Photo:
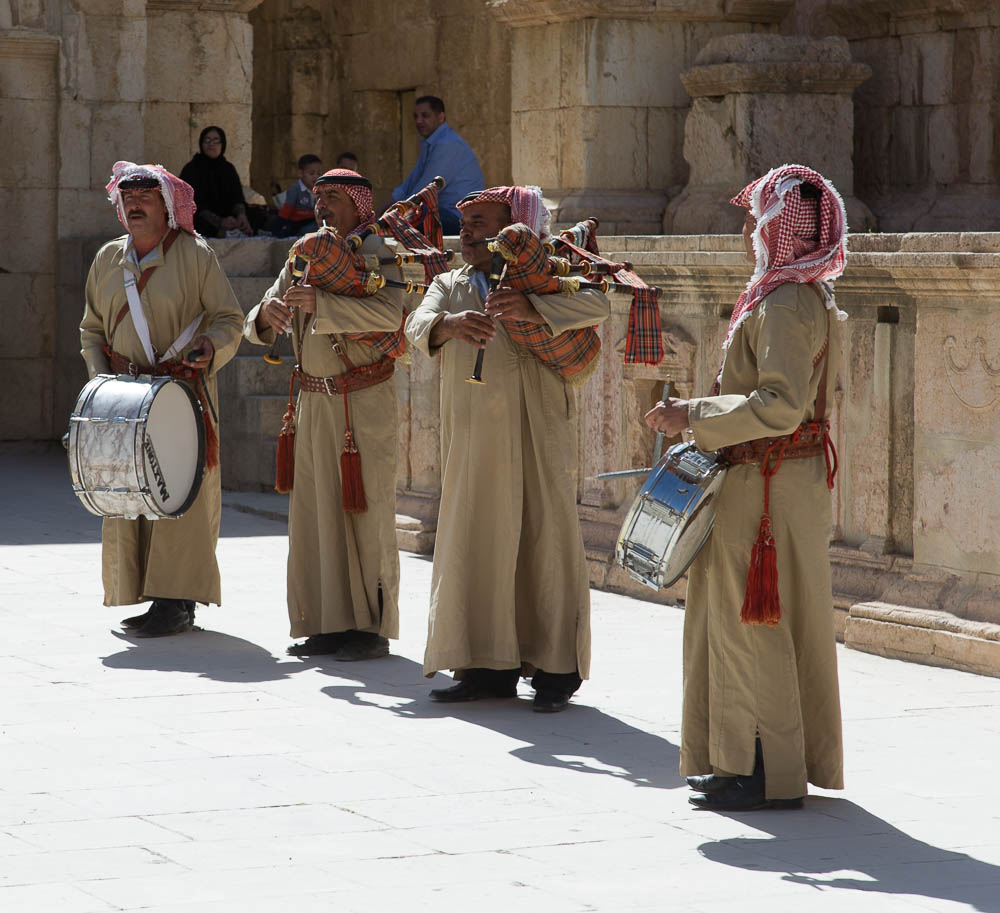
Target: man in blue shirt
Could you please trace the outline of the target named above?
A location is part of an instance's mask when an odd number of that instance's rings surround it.
[[[444,235],[458,235],[460,219],[456,204],[467,194],[485,189],[483,174],[475,154],[465,140],[446,123],[444,102],[436,96],[421,96],[414,103],[414,121],[417,132],[423,137],[418,161],[403,183],[392,191],[392,202],[404,199],[419,191],[439,175],[445,178],[446,185],[439,195],[439,208],[442,227]]]

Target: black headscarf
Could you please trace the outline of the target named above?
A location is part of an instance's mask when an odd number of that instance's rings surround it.
[[[222,128],[217,126],[207,126],[201,132],[199,139],[199,151],[184,167],[179,176],[193,187],[198,211],[206,210],[221,218],[232,215],[236,206],[245,204],[240,178],[234,166],[224,157],[227,144],[226,135]],[[217,131],[221,140],[221,151],[219,157],[211,158],[201,151],[205,135],[211,131]]]

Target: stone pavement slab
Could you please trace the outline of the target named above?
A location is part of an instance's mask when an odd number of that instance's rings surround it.
[[[210,913],[400,911],[691,911],[697,913],[1000,911],[1000,798],[993,786],[1000,763],[1000,680],[840,650],[848,788],[841,793],[815,791],[802,811],[718,815],[694,810],[678,772],[681,610],[594,591],[594,675],[562,715],[533,714],[526,685],[518,699],[449,707],[430,703],[426,691],[447,681],[420,674],[431,564],[428,559],[402,552],[401,637],[386,660],[349,664],[289,658],[284,600],[286,541],[283,523],[226,506],[219,549],[225,606],[199,609],[197,632],[143,642],[125,637],[116,623],[129,611],[101,606],[98,519],[87,514],[70,493],[64,455],[59,448],[0,445],[0,621],[0,910],[4,913]]]

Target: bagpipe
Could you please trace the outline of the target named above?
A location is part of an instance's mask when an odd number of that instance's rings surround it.
[[[324,224],[317,232],[309,233],[296,240],[289,251],[288,266],[294,285],[306,283],[328,293],[356,297],[368,296],[385,287],[399,288],[408,293],[425,294],[433,276],[446,270],[454,255],[453,251],[444,251],[437,206],[437,193],[445,184],[444,178],[438,177],[415,195],[394,204],[376,221],[359,232],[344,236],[335,229]],[[378,333],[346,334],[350,337],[374,345],[390,354],[401,355],[404,349],[402,326],[392,334]],[[359,253],[365,239],[372,235],[396,238],[407,251],[387,257]],[[425,283],[391,279],[381,274],[381,266],[423,263],[425,270]],[[276,340],[264,358],[270,364],[282,364],[277,352],[280,340]],[[437,235],[430,240],[421,228]],[[389,344],[388,336],[394,337],[395,343]]]
[[[633,294],[626,348],[626,361],[660,362],[663,356],[657,300],[658,289],[648,286],[634,273],[631,263],[610,261],[600,256],[596,242],[597,218],[590,218],[543,242],[527,225],[519,223],[506,227],[487,243],[494,256],[489,284],[491,290],[502,285],[528,294],[573,296],[583,289]],[[596,366],[601,344],[595,326],[569,330],[553,337],[540,325],[512,319],[500,319],[512,340],[535,355],[545,365],[573,384],[583,383]],[[470,382],[482,383],[482,352],[480,348]]]

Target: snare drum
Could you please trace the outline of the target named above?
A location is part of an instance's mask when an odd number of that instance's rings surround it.
[[[98,516],[132,519],[142,516],[152,519],[180,517],[191,506],[200,490],[205,456],[205,431],[200,403],[188,386],[168,377],[101,375],[95,377],[83,387],[70,419],[68,446],[70,471],[74,491],[88,511]]]
[[[634,578],[654,589],[669,587],[684,574],[710,535],[714,524],[715,501],[728,468],[712,454],[702,453],[691,443],[680,443],[671,447],[647,478],[626,516],[619,535],[616,550],[616,562]]]

